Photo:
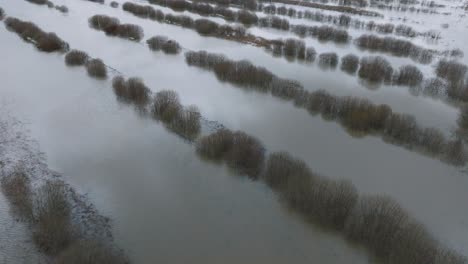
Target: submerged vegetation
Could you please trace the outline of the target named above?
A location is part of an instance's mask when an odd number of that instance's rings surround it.
[[[69,47],[68,43],[59,38],[55,33],[48,33],[41,30],[38,26],[31,22],[27,22],[13,17],[8,17],[5,21],[6,28],[11,31],[16,33],[24,40],[33,43],[40,51],[47,52],[59,52],[68,51]]]
[[[156,51],[160,51],[160,50],[167,54],[176,54],[180,53],[181,49],[179,43],[174,40],[169,39],[165,36],[154,36],[146,41],[146,42],[151,50]]]
[[[364,135],[370,134],[379,135],[388,142],[438,158],[443,161],[456,165],[464,165],[466,160],[463,145],[458,144],[458,139],[447,140],[439,130],[431,128],[422,128],[416,122],[414,117],[394,112],[386,105],[376,105],[366,99],[350,97],[340,97],[334,96],[322,90],[311,92],[306,91],[300,84],[293,80],[281,79],[263,67],[257,67],[247,61],[232,61],[221,55],[208,53],[204,51],[185,53],[187,65],[203,68],[213,72],[219,80],[265,93],[269,93],[278,98],[291,101],[298,107],[306,109],[311,114],[321,114],[324,119],[337,121],[347,129],[356,133]],[[360,60],[365,65],[363,70],[359,70],[359,75],[372,81],[391,81],[393,71],[384,59],[377,57],[371,57]],[[326,59],[326,66],[333,66],[334,59]]]
[[[374,35],[363,35],[355,40],[357,46],[362,49],[367,50],[384,52],[389,53],[396,56],[403,57],[409,57],[415,61],[424,64],[428,64],[432,62],[435,51],[423,48],[415,45],[411,41],[402,40],[390,37],[381,37]]]
[[[89,58],[88,54],[82,51],[76,50],[71,50],[65,57],[65,63],[69,66],[83,66],[87,63]]]
[[[89,26],[97,30],[104,31],[108,35],[112,36],[116,36],[127,39],[139,42],[143,38],[144,34],[143,33],[143,29],[139,26],[132,24],[121,24],[118,18],[108,16],[104,15],[93,15],[89,20]]]

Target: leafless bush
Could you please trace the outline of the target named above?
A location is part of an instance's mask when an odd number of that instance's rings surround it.
[[[270,85],[271,94],[276,97],[287,100],[293,100],[303,93],[304,90],[302,86],[299,82],[287,79],[273,78]]]
[[[203,137],[199,139],[196,145],[196,150],[198,154],[204,158],[215,161],[219,161],[223,160],[226,154],[230,149],[233,143],[233,133],[229,130],[225,129],[221,129],[213,133],[208,136]]]
[[[315,176],[303,161],[295,158],[284,152],[277,153],[273,153],[269,155],[262,178],[272,189],[281,193],[295,186],[305,186],[310,189]]]
[[[387,140],[400,144],[410,144],[417,141],[417,133],[419,130],[415,118],[411,116],[404,114],[394,113],[388,117],[385,123],[384,129],[383,133]]]
[[[119,7],[119,3],[114,1],[113,0],[110,4],[111,7],[114,8],[118,8]]]
[[[22,220],[29,221],[33,220],[33,210],[32,199],[33,193],[32,193],[30,180],[28,176],[22,167],[16,167],[14,171],[9,175],[5,176],[1,178],[1,189],[10,204],[13,214],[18,217]]]
[[[37,195],[35,210],[37,221],[35,228],[33,237],[36,244],[41,250],[50,255],[55,255],[67,247],[72,240],[73,235],[71,226],[70,205],[68,200],[64,183],[59,181],[49,181],[40,189]]]
[[[81,240],[74,243],[69,247],[65,250],[59,254],[54,263],[61,264],[97,264],[95,263],[104,264],[127,264],[128,262],[126,258],[121,253],[102,242],[98,241],[90,240]]]
[[[180,52],[181,48],[179,44],[179,43],[174,40],[168,39],[167,37],[163,36],[154,36],[146,41],[148,45],[151,50],[156,51],[162,50],[164,53],[169,54],[177,54]]]
[[[244,174],[254,179],[258,177],[263,167],[264,159],[264,148],[258,140],[240,131],[234,132],[227,130],[220,130],[212,134],[201,138],[197,143],[197,153],[203,157],[208,159],[221,161],[224,160],[229,167],[239,174]]]
[[[5,14],[4,10],[0,7],[0,21],[3,20],[3,19],[5,15]]]
[[[61,12],[62,13],[68,13],[69,10],[68,7],[64,6],[66,5],[63,5],[59,6],[55,6],[55,9]]]
[[[139,17],[145,18],[149,18],[154,19],[154,18],[156,11],[150,6],[144,5],[146,6],[136,4],[129,2],[125,2],[122,6],[122,8],[123,10],[131,13]]]
[[[442,60],[440,61],[439,61],[436,68],[436,72],[437,76],[446,80],[452,83],[458,83],[464,80],[464,78],[468,69],[466,65],[453,61]]]
[[[107,78],[107,70],[106,66],[101,59],[90,59],[86,64],[86,68],[89,76],[100,79],[104,79]]]
[[[448,142],[447,143],[445,147],[445,160],[450,163],[457,166],[461,166],[465,164],[466,162],[466,154],[464,148],[463,143],[461,139],[455,139]]]
[[[354,74],[357,70],[359,65],[359,59],[356,55],[350,54],[347,55],[342,57],[341,60],[341,70],[346,72],[350,74]]]
[[[385,23],[387,24],[378,24],[376,27],[376,31],[380,33],[387,34],[393,33],[394,29],[395,29],[395,25],[394,25],[390,23]]]
[[[324,25],[325,26],[312,26],[308,28],[308,32],[313,36],[317,37],[318,40],[323,41],[333,41],[339,43],[347,43],[349,39],[349,36],[347,31],[346,30],[338,29],[328,26]]]
[[[69,66],[82,66],[86,64],[89,58],[88,54],[85,52],[77,50],[73,50],[69,52],[68,52],[66,56],[65,57],[65,63]]]
[[[120,24],[120,22],[118,18],[106,16],[107,15],[94,15],[88,20],[90,27],[91,27],[97,30],[101,30],[109,34],[113,33]]]
[[[464,105],[466,106],[461,107],[457,122],[458,124],[459,131],[464,137],[468,139],[468,106]]]
[[[195,29],[199,34],[206,35],[215,35],[219,27],[219,26],[217,23],[207,19],[196,19],[194,25]]]
[[[91,27],[95,29],[103,31],[108,35],[114,36],[118,36],[122,38],[125,38],[130,40],[139,41],[143,38],[144,34],[143,35],[143,30],[140,26],[131,24],[120,24],[120,21],[116,18],[103,15],[95,15],[89,19],[90,28]]]
[[[181,110],[180,110],[172,121],[167,125],[169,129],[173,131],[179,135],[189,140],[193,140],[197,137],[200,132],[201,127],[200,123],[200,119],[201,115],[199,109],[195,106],[190,106],[186,108]]]
[[[114,91],[116,95],[118,100],[125,103],[132,104],[139,107],[145,107],[150,101],[150,91],[148,87],[144,83],[141,79],[133,77],[126,80],[120,76],[114,77],[112,82]]]
[[[440,247],[436,256],[434,264],[445,264],[443,263],[452,264],[466,264],[468,260],[467,258],[459,254],[453,250],[442,247]]]
[[[446,87],[446,85],[445,81],[439,78],[432,78],[425,80],[425,81],[423,85],[423,94],[427,96],[435,97],[442,96],[443,93]]]
[[[283,53],[286,57],[291,58],[305,59],[305,55],[306,49],[305,42],[301,40],[289,38],[282,42],[283,49]]]
[[[214,13],[219,16],[223,17],[225,20],[230,21],[235,21],[236,19],[236,13],[233,11],[227,8],[222,7],[218,6],[217,5],[214,9]]]
[[[16,33],[20,36],[25,40],[34,43],[39,50],[46,52],[65,51],[69,49],[69,45],[58,37],[55,33],[48,33],[41,30],[38,26],[33,23],[24,21],[11,17],[10,17],[5,20],[5,22],[7,29]]]
[[[414,37],[418,34],[417,33],[412,27],[406,25],[400,24],[402,25],[398,25],[395,30],[396,35],[404,36],[409,37]]]
[[[323,53],[319,55],[319,66],[325,69],[334,69],[337,67],[338,61],[338,57],[336,53],[328,52],[330,53]]]
[[[397,85],[401,85],[416,86],[420,85],[423,79],[423,75],[421,71],[416,67],[412,65],[405,65],[400,67],[394,81]]]
[[[44,5],[46,4],[48,0],[25,0],[31,3],[39,4],[40,5]]]
[[[237,17],[239,22],[245,25],[252,25],[257,24],[258,20],[258,18],[255,13],[250,12],[245,10],[239,10],[241,11],[237,12]]]
[[[315,61],[317,53],[313,47],[308,47],[307,49],[306,47],[305,57],[305,61],[309,63],[311,63]]]
[[[361,58],[359,71],[358,72],[358,76],[363,79],[367,80],[371,82],[380,83],[383,81],[387,82],[391,81],[392,76],[393,72],[393,69],[388,61],[382,57],[378,56],[371,56],[369,57],[365,57]]]
[[[178,115],[182,111],[182,106],[179,101],[179,95],[174,91],[164,90],[157,93],[154,98],[153,110],[152,112],[155,119],[160,120],[165,123],[171,123]]]
[[[390,37],[381,37],[374,35],[361,35],[356,41],[356,45],[360,48],[366,50],[378,51],[383,52],[390,53],[395,56],[408,57],[420,63],[427,64],[431,62],[433,58],[433,51],[425,49],[421,47],[415,45],[409,41],[403,40],[398,39]]]
[[[210,15],[214,14],[214,6],[213,8],[210,4],[204,3],[195,3],[197,2],[190,4],[190,6],[189,8],[193,11],[199,14],[207,16]]]

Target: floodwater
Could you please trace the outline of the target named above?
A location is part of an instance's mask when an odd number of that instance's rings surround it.
[[[224,168],[198,159],[192,146],[169,132],[160,124],[139,117],[132,108],[117,104],[109,81],[99,81],[88,78],[83,68],[66,68],[61,55],[40,53],[32,46],[6,30],[2,24],[0,28],[1,87],[0,97],[21,120],[28,122],[31,133],[47,156],[50,167],[60,172],[78,190],[88,194],[100,212],[112,218],[116,243],[124,249],[134,263],[312,263],[371,263],[365,251],[347,243],[339,235],[327,233],[303,221],[280,204],[274,194],[265,186],[234,175]],[[172,89],[178,92],[184,105],[193,104],[199,107],[204,118],[218,121],[231,129],[244,131],[260,139],[269,151],[286,151],[303,160],[315,171],[328,177],[350,179],[362,193],[387,194],[397,200],[446,245],[468,256],[468,211],[465,204],[468,199],[468,175],[461,169],[384,142],[376,137],[353,138],[334,122],[327,122],[287,103],[266,95],[247,91],[219,81],[209,72],[187,66],[182,55],[172,56],[151,52],[145,45],[107,36],[88,27],[86,19],[95,14],[118,16],[121,22],[141,25],[145,32],[145,39],[154,35],[165,35],[177,40],[184,48],[224,53],[230,58],[251,60],[254,64],[265,66],[277,75],[298,80],[309,90],[326,89],[332,94],[365,97],[377,103],[387,103],[395,111],[414,115],[422,126],[441,128],[448,136],[456,125],[458,110],[438,100],[410,95],[407,87],[382,86],[374,91],[364,87],[356,78],[337,71],[322,71],[315,65],[309,66],[272,57],[258,48],[217,39],[202,37],[190,30],[138,18],[108,6],[77,0],[54,0],[54,4],[67,4],[71,13],[64,15],[55,10],[21,1],[0,0],[0,5],[9,15],[34,22],[45,30],[55,32],[73,48],[82,49],[94,57],[98,57],[127,76],[140,76],[152,90]],[[307,43],[321,52],[328,49],[345,54],[351,50],[361,56],[366,55],[353,47],[320,43],[308,38]],[[466,36],[452,32],[443,34],[443,42],[457,36],[455,47],[466,49]],[[7,213],[5,203],[0,199],[2,218]],[[409,13],[392,13],[388,16],[413,16]],[[447,31],[463,28],[455,23]],[[432,67],[428,66],[424,72],[430,76]],[[437,44],[438,48],[445,49],[445,44]],[[396,63],[403,58],[391,58]],[[423,21],[431,21],[426,14]]]

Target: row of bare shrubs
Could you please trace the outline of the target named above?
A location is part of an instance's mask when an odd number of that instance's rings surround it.
[[[385,263],[411,264],[415,263],[448,264],[464,264],[466,260],[463,256],[442,246],[423,225],[414,219],[397,203],[387,196],[373,195],[360,196],[356,188],[351,182],[344,180],[333,180],[316,174],[301,160],[295,158],[284,152],[271,153],[265,162],[265,149],[260,141],[244,132],[221,129],[198,140],[196,144],[196,152],[201,158],[216,162],[224,162],[231,170],[240,175],[245,175],[254,180],[262,181],[278,195],[283,203],[287,205],[307,220],[321,227],[341,233],[347,239],[365,247],[374,256]]]
[[[312,115],[321,114],[325,120],[334,120],[344,126],[347,130],[364,135],[371,134],[379,135],[388,142],[435,157],[455,165],[464,165],[466,160],[463,145],[458,139],[448,141],[439,130],[432,128],[421,128],[412,116],[392,112],[388,105],[376,105],[365,99],[349,97],[339,97],[331,95],[324,91],[309,92],[305,90],[301,84],[293,80],[279,78],[265,68],[256,66],[247,61],[232,61],[221,55],[208,53],[204,51],[195,52],[191,51],[185,53],[186,61],[189,66],[196,66],[213,72],[220,81],[231,83],[235,85],[252,89],[260,92],[269,93],[276,97],[286,100],[293,101],[296,106],[308,110]],[[377,58],[360,60],[367,64],[360,66],[365,68],[360,74],[367,78],[374,78],[366,76],[373,73],[386,76],[388,72],[385,66],[376,71],[374,63],[383,63]],[[414,69],[408,66],[402,69],[398,81],[404,83],[411,83],[415,77],[411,74]],[[327,56],[323,60],[327,61],[328,66],[338,61]]]
[[[258,4],[256,0],[196,0],[192,3],[199,3],[203,4],[208,3],[215,4],[216,6],[223,7],[233,6],[240,7],[244,9],[255,11],[257,8]],[[187,8],[189,2],[182,0],[147,0],[152,4],[163,5],[180,10],[188,9]]]
[[[55,33],[49,33],[45,32],[32,22],[23,21],[19,19],[12,17],[8,17],[5,21],[6,28],[10,31],[14,32],[20,36],[24,40],[33,43],[40,51],[49,52],[53,52],[60,51],[58,52],[68,51],[69,47],[68,43],[59,38]]]
[[[320,11],[300,10],[290,7],[280,6],[278,7],[272,4],[268,5],[260,5],[258,10],[266,14],[271,15],[287,16],[301,19],[305,19],[320,22],[324,22],[336,25],[342,27],[350,27],[358,29],[363,29],[384,34],[391,34],[393,33],[400,36],[411,37],[416,37],[419,33],[415,31],[412,27],[402,24],[396,26],[390,23],[382,24],[378,24],[373,21],[368,21],[360,20],[344,14],[339,15],[327,14]]]
[[[409,57],[413,60],[420,63],[424,64],[428,64],[432,62],[434,55],[435,51],[423,48],[416,45],[409,41],[403,40],[398,39],[390,37],[381,37],[374,35],[363,35],[355,40],[356,45],[360,48],[364,50],[376,51],[389,53],[395,56],[404,57]]]
[[[468,81],[467,77],[468,67],[464,64],[461,63],[454,60],[448,60],[442,59],[436,66],[436,75],[440,78],[444,80],[448,83],[447,88],[447,94],[450,98],[455,100],[464,102],[468,102]]]
[[[201,116],[197,107],[193,106],[184,107],[180,102],[179,96],[175,91],[169,90],[164,90],[157,92],[153,97],[150,90],[140,78],[130,78],[126,80],[122,76],[118,76],[113,79],[113,86],[114,92],[119,102],[135,106],[142,113],[149,111],[154,119],[162,123],[171,131],[188,140],[193,141],[199,135],[201,128],[200,120]]]
[[[228,21],[233,21],[241,23],[247,26],[256,25],[262,27],[268,27],[283,30],[290,30],[294,33],[302,37],[308,36],[317,38],[322,41],[333,41],[339,43],[346,43],[350,38],[346,30],[338,29],[328,26],[322,26],[290,25],[288,20],[275,16],[271,16],[260,18],[253,12],[251,12],[244,10],[235,11],[222,7],[214,7],[209,4],[196,2],[189,2],[184,0],[170,1],[163,0],[158,2],[153,1],[152,3],[168,7],[176,11],[187,11],[206,16],[210,16],[221,17]],[[133,10],[134,13],[143,14],[151,12],[147,7],[143,7],[133,3],[127,2],[123,5],[123,9],[127,11]]]
[[[48,0],[25,0],[28,2],[40,5],[45,5],[50,8],[54,8],[59,11],[63,13],[68,13],[69,9],[64,5],[56,5],[52,2]]]
[[[90,17],[88,21],[89,22],[89,26],[97,30],[104,31],[108,35],[112,36],[116,36],[127,39],[139,42],[144,36],[143,30],[140,26],[132,24],[121,24],[118,18],[108,16],[104,15],[95,15]]]
[[[20,221],[26,223],[31,228],[33,241],[39,250],[54,259],[54,263],[81,263],[86,264],[109,263],[128,263],[124,256],[106,243],[89,240],[84,240],[81,236],[79,224],[74,222],[71,202],[70,204],[71,194],[70,187],[60,180],[48,180],[41,186],[36,189],[33,187],[29,173],[23,166],[17,166],[12,172],[7,175],[2,175],[1,180],[1,189],[5,196],[9,202],[11,211]],[[99,244],[101,247],[94,247]],[[91,246],[94,250],[90,251]]]
[[[107,79],[107,67],[101,59],[95,59],[91,58],[88,54],[82,51],[76,50],[72,50],[66,54],[65,58],[65,62],[67,66],[85,66],[88,74],[90,76],[97,79]]]
[[[176,54],[180,53],[181,49],[181,47],[177,41],[170,39],[169,39],[165,36],[154,36],[147,40],[146,43],[147,43],[149,48],[154,51],[162,51],[167,54]]]
[[[307,1],[291,0],[274,0],[273,3],[274,2],[284,4],[302,6],[316,9],[320,9],[325,10],[351,14],[358,15],[374,17],[381,17],[383,16],[379,13],[374,11],[363,9],[346,6],[332,5],[327,5],[314,2]],[[271,3],[272,1],[270,0],[261,0],[258,2],[262,2]]]

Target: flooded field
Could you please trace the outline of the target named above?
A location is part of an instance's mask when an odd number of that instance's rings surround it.
[[[2,23],[0,30],[1,49],[0,124],[13,117],[22,122],[21,133],[31,139],[46,158],[46,164],[78,193],[84,195],[101,215],[110,219],[112,242],[127,255],[130,263],[349,263],[418,263],[418,257],[401,261],[391,251],[388,256],[360,241],[351,240],[345,230],[351,225],[349,220],[335,230],[313,220],[283,199],[282,192],[237,168],[254,159],[247,150],[233,167],[231,160],[212,162],[200,157],[198,140],[224,128],[244,132],[262,142],[262,165],[268,166],[268,154],[285,152],[302,161],[313,173],[334,181],[345,180],[354,186],[359,196],[384,195],[391,198],[445,248],[453,250],[459,258],[444,259],[440,254],[428,263],[467,263],[463,256],[468,256],[468,213],[466,209],[468,178],[463,148],[455,162],[448,147],[458,142],[464,147],[467,138],[460,126],[460,114],[465,106],[464,89],[468,89],[467,75],[463,72],[458,94],[446,79],[437,96],[424,93],[425,81],[437,77],[436,70],[440,59],[468,65],[468,49],[468,12],[464,1],[442,0],[434,2],[445,7],[401,3],[397,1],[373,1],[371,6],[354,8],[377,12],[381,18],[345,13],[355,21],[409,25],[417,32],[431,32],[439,39],[418,35],[413,38],[381,33],[363,28],[338,26],[334,23],[278,14],[292,25],[327,26],[348,30],[349,43],[322,41],[310,36],[302,38],[306,47],[313,47],[317,56],[313,63],[274,55],[274,51],[224,36],[200,34],[191,28],[134,15],[122,9],[123,0],[116,1],[119,8],[112,8],[109,1],[103,4],[82,0],[53,0],[55,6],[67,6],[67,13],[23,0],[0,0],[6,19],[12,17],[33,23],[46,32],[52,32],[68,43],[70,48],[85,51],[90,57],[101,59],[107,66],[107,79],[89,78],[86,67],[67,67],[64,62],[64,52],[40,53],[33,36],[24,41]],[[232,61],[248,60],[255,66],[264,67],[276,78],[297,81],[303,93],[311,96],[324,89],[333,99],[338,109],[344,97],[365,98],[374,105],[386,104],[393,113],[411,116],[417,125],[407,128],[408,133],[429,128],[445,142],[440,149],[428,154],[427,148],[435,145],[434,141],[415,144],[406,140],[402,132],[390,134],[388,128],[351,131],[355,126],[345,122],[342,117],[330,117],[324,108],[315,112],[299,103],[299,96],[287,101],[276,93],[260,91],[262,85],[222,75],[219,68],[213,70],[189,65],[185,57],[186,52],[200,50],[223,55]],[[163,90],[175,90],[183,107],[196,106],[202,121],[196,137],[188,138],[154,111],[146,114],[115,98],[112,77],[141,77],[152,96]],[[0,196],[0,263],[46,263],[56,256],[37,251],[28,230],[28,224],[15,220],[6,197]],[[358,57],[381,56],[389,62],[396,75],[400,66],[415,65],[423,75],[425,80],[418,85],[396,85],[394,80],[377,84],[368,82],[359,72],[349,74],[341,70],[341,58],[350,53]],[[422,48],[435,51],[431,63],[420,63],[407,56],[397,56],[387,52],[364,50],[354,42],[364,33],[406,40]],[[121,24],[139,25],[145,34],[140,42],[104,33],[89,26],[88,19],[96,14],[119,18]],[[253,25],[247,27],[247,33],[267,41],[290,38],[302,39],[291,31]],[[165,36],[179,43],[181,51],[178,55],[149,50],[145,41],[156,35]],[[204,18],[219,24],[240,25],[217,16],[202,16],[197,12],[179,11],[153,0],[151,7],[167,14],[184,15],[196,20]],[[256,4],[290,8],[303,12],[310,11],[338,17],[344,13],[296,5],[291,0]],[[339,59],[338,66],[326,69],[320,65],[320,54],[335,52]],[[2,177],[7,177],[5,168],[11,167],[7,152],[11,147],[0,148]],[[390,10],[391,5],[428,9],[434,12]],[[252,11],[260,18],[268,16],[260,7]],[[136,5],[149,5],[148,1],[128,0]],[[330,1],[326,6],[341,6],[341,1]],[[243,11],[242,6],[232,5],[228,10]],[[324,210],[334,211],[332,202]],[[368,117],[363,114],[353,118],[360,120]],[[456,55],[448,54],[454,49],[461,50]],[[128,30],[119,36],[129,36]]]

